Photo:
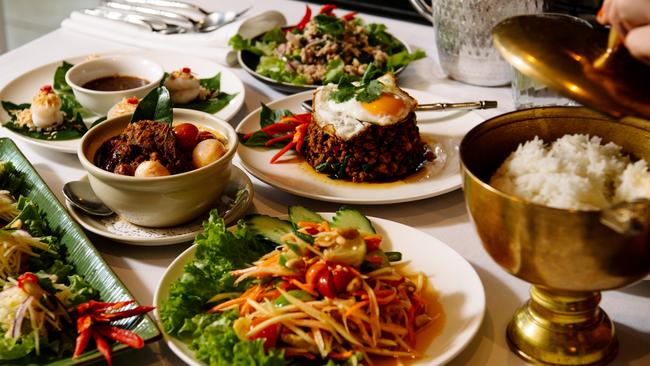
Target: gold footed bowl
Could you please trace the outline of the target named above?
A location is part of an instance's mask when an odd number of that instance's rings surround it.
[[[650,122],[637,119],[614,120],[585,108],[567,107],[549,107],[524,110],[502,115],[486,121],[473,129],[465,136],[460,147],[464,192],[469,212],[486,250],[497,263],[511,274],[532,284],[531,297],[515,314],[507,328],[507,340],[511,349],[521,357],[536,364],[557,365],[595,365],[606,364],[616,356],[618,345],[613,323],[599,306],[600,291],[619,288],[642,279],[650,272],[650,218],[643,215],[643,222],[632,230],[615,230],[604,221],[607,211],[581,211],[552,208],[528,202],[501,192],[488,185],[491,176],[518,145],[537,136],[549,143],[565,135],[578,133],[600,136],[604,142],[613,142],[622,147],[624,152],[650,162]]]

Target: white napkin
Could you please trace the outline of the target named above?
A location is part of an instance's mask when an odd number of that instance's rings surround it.
[[[266,11],[253,16],[230,23],[212,32],[206,33],[164,34],[153,32],[137,25],[115,20],[105,19],[75,11],[60,24],[62,28],[78,33],[148,49],[171,51],[210,59],[218,62],[226,66],[232,66],[237,62],[236,53],[232,51],[228,45],[228,40],[234,35],[238,33],[245,39],[252,38],[274,28],[286,25],[286,20],[283,14],[277,11]]]

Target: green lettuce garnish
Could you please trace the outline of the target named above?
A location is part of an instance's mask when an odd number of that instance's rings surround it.
[[[217,73],[216,75],[210,78],[200,79],[200,85],[208,90],[209,96],[208,100],[200,101],[199,100],[186,104],[177,104],[177,107],[199,110],[211,114],[215,113],[224,108],[231,100],[237,96],[237,93],[233,94],[229,94],[221,91],[220,85],[221,73]]]

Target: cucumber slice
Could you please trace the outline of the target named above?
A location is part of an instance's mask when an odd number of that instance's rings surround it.
[[[296,227],[299,222],[307,222],[320,223],[325,220],[316,212],[310,209],[300,206],[290,206],[288,210],[290,220]]]
[[[309,222],[320,223],[325,220],[319,214],[312,210],[302,206],[290,206],[288,210],[289,218],[293,225],[294,233],[301,239],[313,245],[314,239],[311,235],[305,234],[298,232],[298,222]]]
[[[253,214],[255,215],[249,215],[242,219],[250,232],[254,235],[259,236],[274,243],[281,245],[283,244],[281,238],[292,231],[292,226],[290,222],[273,217],[265,215]]]
[[[375,229],[367,218],[357,210],[346,206],[340,208],[332,219],[331,225],[332,227],[343,228],[349,227],[356,228],[360,232],[370,234],[376,233]]]

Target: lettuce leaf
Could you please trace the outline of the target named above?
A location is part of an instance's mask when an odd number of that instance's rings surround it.
[[[225,223],[215,210],[210,213],[209,219],[204,224],[204,231],[196,237],[195,242],[198,246],[194,260],[185,265],[183,276],[171,285],[169,299],[162,306],[160,310],[162,321],[166,331],[172,334],[178,334],[185,321],[203,312],[206,301],[216,294],[227,291],[232,291],[243,288],[245,284],[234,286],[234,279],[229,272],[235,269],[242,268],[272,249],[271,245],[258,241],[241,225],[233,234],[227,230]]]
[[[35,347],[34,338],[31,334],[27,334],[20,337],[16,339],[9,337],[0,337],[0,361],[5,360],[13,360],[24,357],[30,353]]]

